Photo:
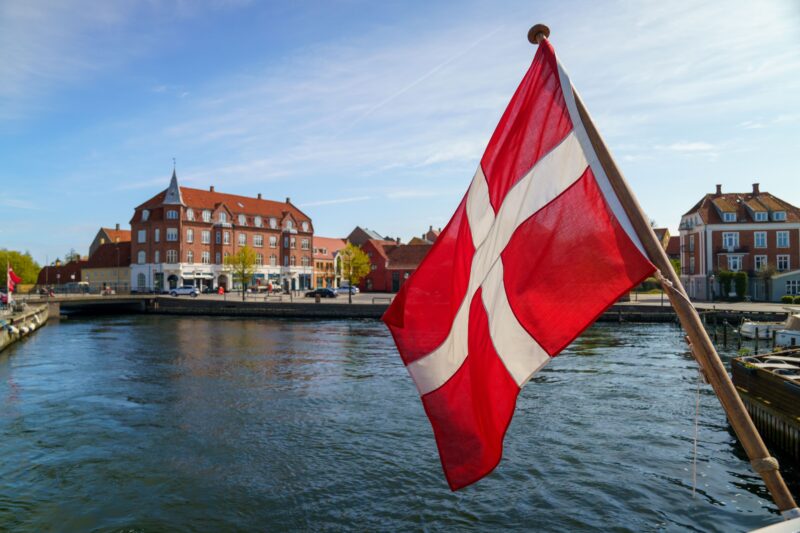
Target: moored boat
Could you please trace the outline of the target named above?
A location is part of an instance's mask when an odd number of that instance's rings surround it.
[[[739,332],[742,337],[748,339],[771,339],[774,332],[784,328],[785,324],[781,322],[759,322],[748,320],[744,320],[739,328]]]
[[[789,316],[783,328],[775,331],[775,342],[776,346],[787,347],[800,347],[800,314],[795,314]]]

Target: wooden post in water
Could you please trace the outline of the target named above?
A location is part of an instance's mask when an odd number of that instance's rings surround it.
[[[580,97],[573,87],[574,97],[581,120],[599,161],[646,251],[650,259],[660,271],[663,278],[662,285],[691,342],[692,352],[705,376],[713,388],[723,407],[731,424],[750,460],[753,468],[763,479],[777,506],[785,518],[800,517],[800,512],[779,471],[777,461],[769,454],[713,345],[668,258],[662,245],[656,237],[646,217],[593,122]],[[542,24],[536,24],[528,32],[529,41],[537,45],[549,37],[550,29]]]
[[[727,334],[728,324],[727,320],[723,320],[723,346],[726,350],[727,348]]]
[[[757,354],[759,350],[759,329],[757,326],[755,329],[755,343],[754,354]],[[740,329],[740,336],[741,334],[741,327]]]

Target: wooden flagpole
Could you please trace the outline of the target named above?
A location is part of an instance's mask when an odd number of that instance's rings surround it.
[[[578,94],[573,88],[577,108],[586,131],[603,168],[650,259],[660,271],[664,288],[687,334],[692,352],[700,367],[719,399],[736,434],[750,459],[753,469],[762,477],[778,508],[786,519],[800,517],[800,512],[780,473],[777,462],[769,453],[753,423],[706,331],[695,308],[691,303],[661,244],[657,239],[644,213],[609,151]],[[537,45],[549,37],[550,29],[541,23],[531,28],[528,34],[529,41]]]

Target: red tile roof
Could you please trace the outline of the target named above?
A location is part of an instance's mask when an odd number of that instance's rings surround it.
[[[100,228],[108,235],[110,242],[131,242],[131,230],[120,230],[109,228]]]
[[[118,243],[107,243],[99,246],[95,252],[88,260],[84,268],[104,268],[129,267],[131,263],[131,243],[129,241]]]
[[[676,257],[680,256],[680,236],[672,236],[669,240],[666,250],[667,255],[671,257],[675,256]]]
[[[315,235],[313,238],[313,244],[314,252],[313,257],[316,259],[322,259],[333,260],[333,254],[347,245],[345,239],[339,238],[320,237]],[[321,249],[325,249],[326,253],[321,253]],[[320,249],[320,253],[316,251]]]
[[[757,194],[749,193],[735,193],[707,194],[688,211],[684,215],[698,213],[706,224],[719,224],[724,223],[718,211],[736,213],[736,221],[748,223],[755,222],[748,206],[755,211],[763,211],[767,209],[773,211],[786,211],[786,222],[800,222],[800,211],[797,207],[766,192],[761,192]],[[759,204],[763,205],[765,209],[758,209]]]
[[[206,209],[213,210],[221,204],[225,205],[234,215],[243,214],[251,216],[273,217],[281,219],[285,212],[290,213],[300,225],[304,220],[311,224],[311,219],[304,213],[290,202],[280,202],[206,190],[180,187],[182,197],[185,205],[194,209]],[[137,207],[137,211],[132,221],[138,221],[138,213],[141,208],[151,209],[151,218],[160,211],[159,207],[163,202],[166,190],[164,190]]]
[[[403,245],[395,246],[392,250],[388,252],[388,269],[416,269],[432,247],[432,244],[415,244],[413,245]]]

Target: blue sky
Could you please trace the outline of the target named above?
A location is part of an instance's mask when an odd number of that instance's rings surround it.
[[[718,182],[728,191],[747,191],[756,180],[764,189],[800,206],[800,187],[792,159],[800,140],[800,4],[794,1],[756,2],[373,2],[124,1],[108,2],[8,0],[0,6],[0,247],[31,251],[39,262],[61,256],[72,246],[84,254],[99,226],[126,225],[137,205],[167,186],[175,156],[181,184],[282,200],[288,196],[313,218],[318,235],[344,236],[357,224],[405,239],[446,223],[471,179],[489,136],[536,50],[525,38],[529,26],[540,21],[550,24],[554,46],[649,217],[675,230],[681,214]]]

